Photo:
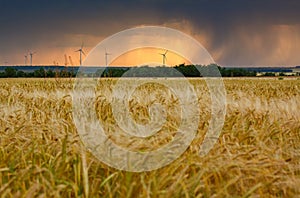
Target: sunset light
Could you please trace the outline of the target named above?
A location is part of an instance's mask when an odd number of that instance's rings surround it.
[[[144,65],[153,66],[158,66],[163,64],[162,62],[162,58],[161,53],[165,53],[165,50],[161,49],[153,48],[140,48],[142,49],[138,49],[130,51],[122,55],[121,55],[111,62],[110,66],[140,66]],[[168,51],[166,63],[166,66],[173,66],[183,64],[191,64],[188,60],[181,56],[171,51]]]

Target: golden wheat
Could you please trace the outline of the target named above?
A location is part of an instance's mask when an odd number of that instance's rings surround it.
[[[216,145],[205,157],[198,157],[199,147],[207,130],[211,115],[209,90],[203,80],[190,80],[198,96],[200,119],[197,135],[186,152],[171,164],[163,168],[151,172],[135,173],[120,171],[109,167],[98,160],[89,152],[84,149],[73,121],[72,108],[72,96],[73,81],[69,79],[0,79],[0,197],[250,197],[294,197],[300,195],[300,80],[294,79],[289,80],[265,79],[224,79],[227,93],[227,112],[224,127]],[[180,106],[178,102],[178,97],[165,87],[153,84],[147,84],[138,88],[131,97],[129,107],[131,115],[136,122],[142,124],[148,124],[150,116],[147,110],[154,102],[158,102],[165,106],[167,113],[167,120],[161,131],[152,137],[145,139],[127,137],[122,133],[114,133],[114,131],[123,131],[118,126],[112,114],[111,99],[112,87],[117,80],[108,79],[99,81],[97,89],[95,109],[99,120],[110,138],[117,144],[130,150],[153,150],[171,141],[180,123]],[[153,98],[146,97],[149,92],[155,93]]]

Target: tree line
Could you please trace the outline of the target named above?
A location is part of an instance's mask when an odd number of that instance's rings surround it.
[[[26,72],[10,67],[6,67],[4,71],[0,73],[0,78],[52,78],[75,77],[78,75],[86,77],[123,77],[121,76],[130,77],[193,77],[212,76],[216,75],[208,73],[214,70],[209,68],[218,68],[219,71],[222,77],[250,77],[258,75],[256,71],[249,71],[245,69],[235,68],[223,68],[218,65],[213,64],[206,66],[197,65],[199,66],[181,64],[174,67],[166,67],[162,66],[156,67],[147,67],[149,66],[126,68],[112,68],[108,67],[104,69],[104,68],[98,70],[94,73],[84,73],[81,71],[68,71],[67,69],[63,69],[54,71],[50,69],[46,70],[42,67],[38,69],[31,72]],[[201,74],[202,71],[205,75]]]
[[[40,68],[31,72],[25,72],[21,70],[18,70],[14,68],[10,67],[6,67],[4,71],[5,72],[0,72],[0,78],[45,78],[66,77],[76,77],[76,73],[72,71],[62,70],[57,70],[55,71],[50,69],[48,70],[43,69],[45,68]]]

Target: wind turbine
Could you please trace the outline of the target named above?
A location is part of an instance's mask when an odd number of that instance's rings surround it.
[[[67,67],[69,63],[68,64],[68,59],[66,54],[64,55],[65,61],[65,67]]]
[[[27,64],[28,58],[28,54],[26,54],[24,55],[25,61],[25,67]]]
[[[74,67],[73,61],[71,56],[69,56],[69,61],[72,67],[73,65]]]
[[[165,66],[166,59],[167,59],[166,55],[168,52],[168,50],[166,50],[164,54],[159,53],[161,56],[162,54],[163,60],[163,66]]]
[[[32,66],[33,59],[33,55],[37,53],[35,52],[30,52],[29,56],[30,54],[30,65]]]
[[[105,48],[105,55],[106,67],[108,66],[108,56],[113,54],[108,53]]]
[[[74,52],[79,52],[80,54],[80,66],[82,66],[82,54],[86,55],[85,54],[83,50],[83,45],[84,45],[82,42],[81,48]]]

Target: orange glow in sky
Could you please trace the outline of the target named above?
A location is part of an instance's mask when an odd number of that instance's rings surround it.
[[[111,62],[110,66],[140,66],[145,65],[154,66],[163,65],[163,56],[160,54],[163,54],[167,51],[163,49],[152,48],[149,47],[145,48],[141,48],[133,50],[121,55]],[[171,51],[168,51],[166,55],[166,60],[165,65],[168,66],[173,66],[181,64],[190,64],[190,62],[185,58]]]

